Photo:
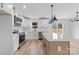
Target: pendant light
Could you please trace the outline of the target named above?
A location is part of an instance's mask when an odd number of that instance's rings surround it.
[[[54,5],[51,5],[51,21],[50,19],[49,23],[50,25],[53,21],[53,9]]]

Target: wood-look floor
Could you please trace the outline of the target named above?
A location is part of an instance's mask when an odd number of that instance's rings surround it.
[[[24,45],[19,49],[17,50],[15,54],[18,55],[43,55],[47,54],[47,50],[46,52],[47,48],[46,46],[45,48],[45,45],[43,41],[41,40],[29,40],[27,41],[26,41]]]
[[[49,55],[49,50],[50,50],[48,46],[48,43],[45,39],[44,41],[40,40],[27,40],[23,46],[19,49],[16,51],[15,55]],[[70,55],[79,55],[79,46],[74,43],[71,42],[70,45]],[[49,44],[50,46],[52,45],[50,44]],[[53,50],[52,48],[51,52]],[[60,55],[60,54],[59,53],[59,55]]]
[[[79,55],[79,45],[73,42],[71,42],[70,49],[70,54],[73,55]]]

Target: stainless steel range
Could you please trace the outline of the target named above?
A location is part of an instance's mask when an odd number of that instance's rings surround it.
[[[25,42],[25,33],[23,32],[24,33],[20,33],[19,36],[19,49]]]

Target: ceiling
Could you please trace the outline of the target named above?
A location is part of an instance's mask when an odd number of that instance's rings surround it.
[[[6,12],[1,9],[0,10],[0,15],[10,15],[10,14]]]
[[[35,17],[51,17],[51,10],[50,5],[53,4],[54,6],[54,16],[55,14],[58,19],[61,18],[71,18],[75,16],[75,12],[78,11],[79,11],[79,3],[14,3],[13,5],[15,6],[16,10],[16,12],[22,14],[26,16]],[[26,7],[27,8],[23,8],[24,4]]]

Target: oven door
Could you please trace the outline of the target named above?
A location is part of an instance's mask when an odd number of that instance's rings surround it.
[[[20,33],[19,36],[19,49],[24,41],[25,43],[25,33]]]

